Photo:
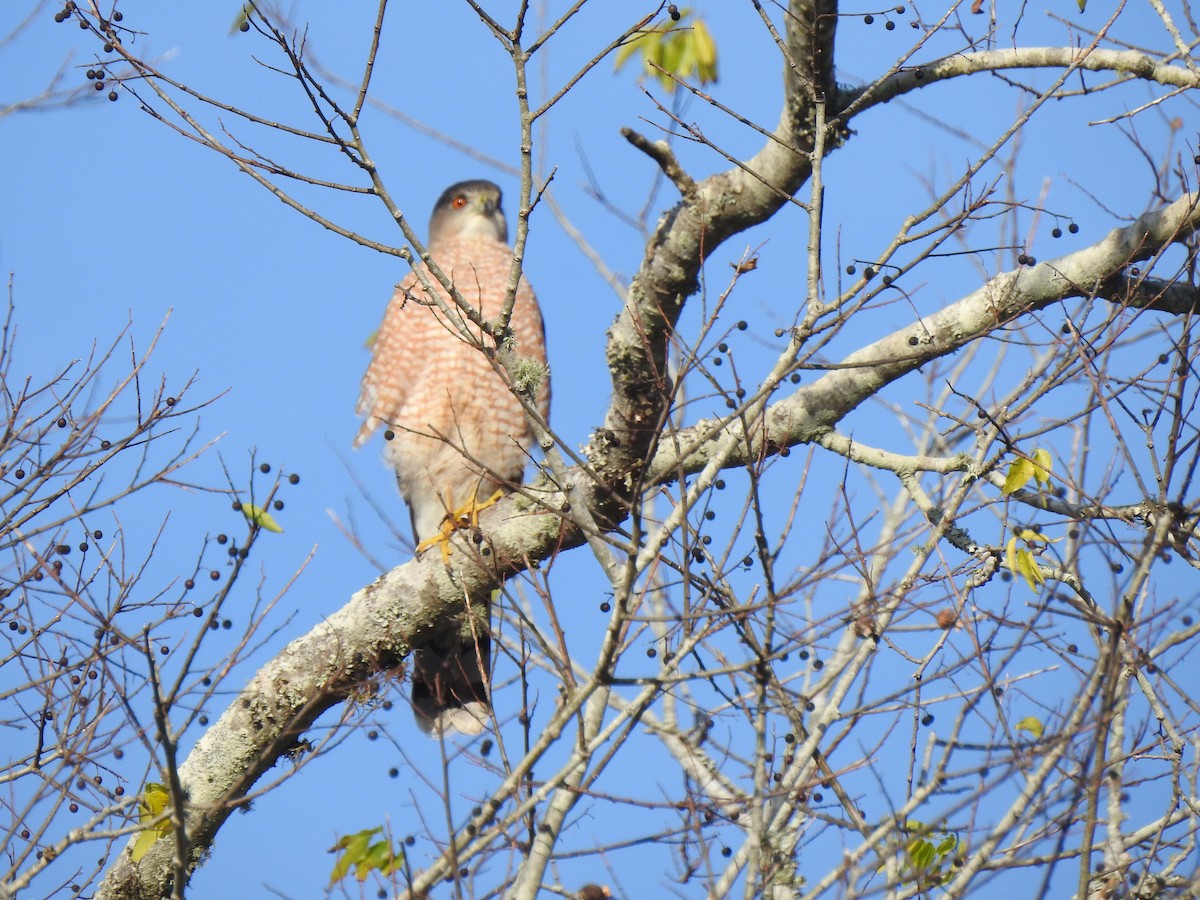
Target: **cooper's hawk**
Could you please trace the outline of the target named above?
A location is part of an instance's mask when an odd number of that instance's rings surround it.
[[[495,344],[457,308],[427,269],[424,278],[451,311],[450,317],[440,310],[416,273],[411,273],[395,290],[376,338],[356,410],[366,417],[354,441],[360,446],[381,424],[395,434],[385,447],[385,458],[394,468],[401,493],[409,506],[416,541],[429,542],[447,532],[443,522],[457,520],[520,483],[533,435],[521,404],[484,351]],[[464,301],[489,322],[502,312],[512,263],[499,187],[489,181],[475,180],[454,184],[441,195],[431,217],[427,247],[434,262],[452,282]],[[421,729],[439,735],[449,731],[478,734],[488,722],[490,655],[487,596],[470,600],[466,616],[413,653],[412,704]],[[545,363],[544,329],[536,298],[523,276],[519,283],[510,324],[517,354]],[[543,418],[549,413],[549,377],[543,378],[536,404]]]

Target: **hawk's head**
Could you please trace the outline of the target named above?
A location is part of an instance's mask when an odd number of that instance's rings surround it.
[[[488,237],[507,244],[507,225],[501,206],[501,192],[498,186],[487,180],[470,180],[454,184],[444,191],[435,205],[430,222],[429,244],[433,245],[442,240],[466,237]]]

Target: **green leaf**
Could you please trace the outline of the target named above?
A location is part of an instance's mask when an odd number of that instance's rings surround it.
[[[380,826],[339,838],[329,852],[340,854],[331,871],[330,884],[334,884],[344,878],[353,867],[356,881],[364,882],[374,870],[385,876],[390,875],[403,866],[404,858],[403,850],[393,850],[389,842],[381,839],[372,843],[372,838],[384,831]]]
[[[267,531],[278,533],[282,533],[283,529],[264,508],[248,502],[242,502],[241,507],[242,514],[253,524]]]
[[[1026,716],[1016,724],[1017,730],[1028,732],[1036,739],[1040,739],[1044,732],[1043,726],[1039,719],[1033,716]]]
[[[914,868],[920,869],[924,869],[931,865],[935,860],[935,853],[933,845],[927,840],[921,839],[913,840],[909,845],[909,857]]]

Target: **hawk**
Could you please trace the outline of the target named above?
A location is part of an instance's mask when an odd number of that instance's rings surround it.
[[[533,435],[520,400],[489,358],[494,343],[460,311],[424,265],[396,287],[375,340],[370,364],[363,378],[357,412],[365,417],[353,444],[360,446],[381,424],[394,434],[383,451],[411,513],[414,535],[421,548],[446,539],[455,526],[520,483]],[[438,199],[430,220],[427,248],[434,263],[449,278],[464,301],[486,320],[494,320],[503,309],[513,260],[498,186],[488,181],[474,180],[452,184]],[[489,714],[490,647],[488,597],[469,599],[467,613],[448,630],[413,652],[412,706],[423,731],[439,736],[451,732],[478,734],[486,726]],[[518,356],[546,363],[542,315],[531,287],[522,275],[518,285],[510,326]],[[544,420],[549,412],[548,374],[540,384],[535,404]],[[435,294],[451,314],[438,307]]]

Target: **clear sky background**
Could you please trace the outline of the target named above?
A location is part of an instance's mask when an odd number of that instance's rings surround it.
[[[200,415],[199,438],[211,440],[239,485],[248,478],[251,457],[300,474],[303,482],[285,493],[284,535],[268,535],[256,551],[265,596],[275,593],[313,551],[312,559],[271,619],[257,663],[345,603],[353,592],[408,555],[390,525],[407,534],[408,520],[376,441],[352,452],[358,382],[368,360],[364,345],[404,269],[401,261],[351,244],[283,206],[224,160],[166,129],[124,92],[116,103],[98,94],[68,108],[15,114],[0,121],[0,272],[10,274],[18,329],[15,372],[41,379],[127,331],[141,349],[166,322],[149,369],[173,387],[197,374],[188,399],[220,397]],[[423,833],[408,790],[437,754],[398,702],[374,743],[361,733],[227,825],[193,886],[197,897],[319,894],[333,861],[324,851],[337,836],[389,820],[397,835]],[[911,210],[928,202],[928,182],[947,185],[1017,112],[1015,95],[991,78],[930,89],[856,120],[857,138],[829,159],[829,271],[853,259],[871,260]],[[541,174],[554,170],[554,197],[609,268],[627,278],[642,259],[643,235],[590,195],[598,187],[609,204],[650,224],[677,199],[667,186],[646,206],[656,169],[618,134],[625,125],[658,139],[666,124],[633,75],[600,63],[546,119],[534,150]],[[1052,242],[1050,218],[1023,214],[1021,238],[1039,258],[1080,247],[1144,209],[1156,176],[1126,130],[1157,154],[1195,138],[1195,107],[1165,105],[1128,125],[1089,127],[1089,117],[1113,106],[1083,102],[1050,112],[1022,139],[1018,179],[1001,187],[1019,199],[1075,218],[1082,232]],[[416,120],[510,167],[518,163],[511,63],[464,3],[395,4],[387,20],[373,94]],[[543,205],[535,214],[525,269],[544,306],[554,384],[552,423],[569,444],[583,444],[607,407],[604,334],[620,301]],[[312,126],[293,82],[253,62],[279,60],[257,35],[229,34],[237,3],[130,2],[120,5],[142,52],[174,78],[267,117]],[[729,339],[743,372],[759,373],[775,356],[774,328],[790,324],[803,294],[805,218],[792,209],[720,248],[706,271],[710,299],[725,287],[731,261],[752,248],[761,261],[720,318],[721,333],[743,318],[751,327]],[[372,109],[362,127],[382,177],[422,235],[434,200],[447,185],[462,178],[491,177],[510,195],[505,209],[513,221],[518,180]],[[721,77],[712,94],[750,119],[773,126],[781,97],[779,57],[750,3],[700,2],[720,50]],[[46,4],[28,29],[0,49],[0,103],[36,95],[61,71],[63,86],[81,84],[100,47]],[[161,585],[192,567],[204,535],[245,530],[222,496],[163,490],[142,501],[125,525],[151,533],[166,523],[151,577]],[[535,98],[555,89],[652,3],[609,0],[593,4],[546,47]],[[369,36],[374,4],[299,3],[293,20],[308,23],[311,47],[330,70],[356,81]],[[853,85],[884,71],[916,38],[911,7],[893,32],[847,19],[839,32],[838,79]],[[203,115],[290,164],[335,180],[362,180],[336,153],[286,140],[206,111]],[[1013,265],[1010,251],[946,261],[910,294],[924,313],[978,285],[979,273]],[[567,626],[582,634],[603,624],[582,553],[556,562],[555,585]],[[378,202],[305,190],[300,195],[329,217],[394,246],[402,239]],[[762,137],[695,100],[681,114],[732,155],[752,153]],[[1024,42],[1061,44],[1065,27],[1032,10],[1019,35]],[[727,166],[712,150],[683,141],[679,158],[697,179]],[[1148,8],[1126,12],[1126,34],[1165,45]],[[599,860],[584,858],[563,873],[564,884],[612,880]],[[880,333],[912,319],[913,308],[898,302],[870,320]],[[0,9],[0,33],[8,34],[33,6],[11,0]],[[195,480],[220,485],[216,455],[197,464]],[[691,420],[723,408],[722,401],[697,399],[687,413]],[[918,51],[920,61],[962,46],[946,38]],[[830,358],[870,338],[858,331],[834,342]],[[1194,597],[1194,572],[1175,567],[1181,594]],[[1126,91],[1125,108],[1145,103],[1153,94],[1137,86]],[[1082,20],[1095,28],[1109,12],[1095,1]],[[632,877],[628,896],[659,896]],[[586,818],[576,827],[580,845],[594,828]],[[902,387],[888,396],[899,404],[915,399]],[[689,310],[681,328],[695,329],[700,313]],[[244,580],[246,611],[258,575]],[[493,3],[501,21],[515,4]],[[352,526],[367,554],[346,538]],[[364,498],[374,497],[390,524]]]

